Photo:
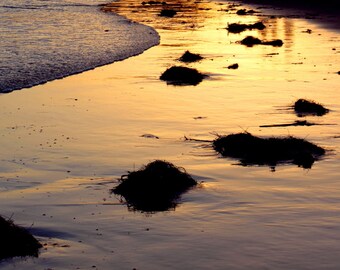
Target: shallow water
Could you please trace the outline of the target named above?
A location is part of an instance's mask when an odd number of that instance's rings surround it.
[[[136,8],[127,2],[118,9],[120,13],[155,27],[161,36],[161,44],[138,56],[84,73],[21,91],[0,96],[1,132],[1,215],[10,216],[18,223],[27,227],[46,245],[37,259],[16,259],[1,264],[4,269],[91,269],[153,269],[338,269],[340,265],[339,252],[340,185],[339,180],[340,145],[339,118],[340,105],[338,68],[340,44],[338,32],[322,28],[312,20],[259,16],[237,17],[234,10],[226,11],[228,4],[201,3],[196,6],[186,2],[187,10],[173,19],[157,17],[157,10],[139,8],[140,13],[129,13]],[[329,150],[324,158],[313,165],[312,169],[305,170],[294,165],[277,166],[274,173],[268,166],[241,167],[237,160],[222,158],[211,149],[208,143],[183,141],[183,137],[213,140],[216,136],[212,133],[227,134],[244,130],[262,136],[282,136],[291,135],[305,138]],[[154,159],[164,159],[183,167],[199,181],[204,181],[200,188],[194,189],[182,196],[181,204],[173,211],[150,214],[129,211],[109,190],[116,185],[119,176]],[[176,87],[168,85],[157,78],[167,67],[180,63],[176,60],[186,49],[202,55],[207,59],[190,65],[211,76],[197,86]],[[298,98],[312,99],[325,105],[331,112],[322,117],[305,117],[309,121],[328,125],[306,127],[260,128],[260,125],[294,122],[297,118],[289,107]],[[261,18],[268,27],[263,32],[251,31],[237,35],[226,33],[227,22],[254,22]],[[236,42],[250,33],[264,39],[282,38],[285,46],[279,48],[262,46],[244,47]],[[226,66],[239,62],[239,70],[228,70]],[[140,137],[144,134],[155,134],[159,139]]]
[[[159,42],[159,37],[153,29],[130,21],[114,14],[104,14],[97,5],[105,2],[94,0],[74,0],[52,1],[33,0],[19,1],[3,0],[0,5],[0,30],[1,34],[0,45],[1,49],[0,54],[0,92],[6,92],[43,83],[77,73],[120,60],[140,53]]]

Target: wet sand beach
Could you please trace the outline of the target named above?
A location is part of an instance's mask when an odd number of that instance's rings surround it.
[[[254,6],[232,2],[185,1],[181,2],[166,1],[168,5],[144,3],[130,0],[102,6],[107,12],[115,12],[132,20],[155,28],[161,38],[160,44],[137,56],[73,76],[0,96],[1,173],[0,198],[2,216],[11,217],[18,224],[27,228],[43,245],[38,258],[16,258],[0,263],[2,269],[246,269],[337,269],[340,265],[339,253],[340,185],[339,181],[340,147],[339,121],[340,117],[339,32],[333,27],[328,27],[312,18],[275,15],[276,9],[258,9]],[[120,177],[156,159],[165,160],[185,169],[200,184],[182,195],[173,210],[150,213],[130,210],[119,197],[109,192],[119,184]],[[272,137],[292,136],[305,139],[327,150],[326,154],[307,169],[291,164],[241,166],[239,159],[223,157],[214,151],[210,142],[218,136],[247,131],[256,136]],[[184,66],[196,69],[206,76],[196,85],[173,85],[159,79],[163,72],[173,66]],[[300,117],[293,111],[294,102],[301,98],[317,101],[330,111],[322,116],[309,115]],[[281,39],[284,43],[280,47],[260,45],[249,47],[240,44],[241,40],[249,35],[265,40]],[[247,30],[239,34],[229,33],[226,28],[232,23],[252,24],[262,20],[266,28],[262,30]],[[204,59],[191,63],[183,63],[177,60],[188,50],[201,55]],[[298,120],[317,123],[311,126],[281,126],[277,124],[293,123]],[[175,17],[157,16],[163,8],[177,10]],[[255,10],[259,13],[242,16],[235,14],[240,9]],[[238,69],[227,69],[232,65],[238,63]]]

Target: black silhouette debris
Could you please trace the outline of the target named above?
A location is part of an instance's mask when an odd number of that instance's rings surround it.
[[[238,10],[237,10],[236,14],[239,15],[243,16],[244,15],[251,15],[257,13],[255,10],[248,10],[244,9],[240,9]]]
[[[184,62],[186,63],[199,61],[203,59],[203,58],[200,54],[196,54],[189,52],[191,51],[186,51],[179,59],[179,61]]]
[[[12,220],[3,218],[5,217],[0,216],[0,237],[1,241],[0,248],[0,260],[14,257],[18,257],[31,256],[37,257],[39,253],[39,250],[42,246],[27,230],[14,224]]]
[[[283,45],[283,41],[279,39],[274,40],[270,41],[263,41],[258,38],[256,38],[252,36],[248,36],[239,42],[241,43],[241,44],[246,46],[251,47],[255,45],[269,45],[277,47],[281,47]]]
[[[200,83],[206,75],[203,74],[199,72],[195,69],[186,67],[178,66],[173,66],[166,70],[160,77],[161,80],[165,81],[169,84],[176,85],[196,85]]]
[[[175,208],[178,202],[180,195],[196,185],[197,183],[183,168],[179,168],[168,162],[160,160],[156,160],[136,171],[130,172],[126,175],[123,175],[120,180],[120,184],[111,191],[115,194],[121,195],[130,210],[136,210],[144,212],[153,212],[170,210]]]
[[[268,138],[262,138],[254,136],[247,132],[241,133],[219,136],[213,141],[213,148],[223,156],[239,159],[242,165],[268,165],[274,169],[277,164],[284,163],[290,163],[295,164],[304,168],[311,168],[315,160],[316,160],[321,156],[325,154],[325,150],[322,148],[308,141],[290,136],[281,138],[274,137]]]
[[[322,105],[313,101],[308,100],[304,99],[298,99],[294,104],[293,108],[298,117],[308,116],[306,115],[322,116],[329,112],[329,109],[326,108]]]
[[[323,124],[318,124],[310,122],[306,120],[297,120],[292,123],[280,124],[264,125],[259,126],[262,127],[280,127],[297,126],[310,126],[317,125],[321,125]]]
[[[239,67],[240,66],[236,63],[234,64],[232,64],[227,67],[229,69],[238,69]]]
[[[246,24],[236,23],[228,24],[227,30],[231,33],[240,33],[246,30],[255,30],[253,29],[261,30],[265,29],[265,25],[261,22],[256,22],[258,23],[250,24]]]
[[[160,12],[159,16],[164,17],[170,17],[170,18],[175,16],[177,13],[178,12],[172,9],[164,9]]]

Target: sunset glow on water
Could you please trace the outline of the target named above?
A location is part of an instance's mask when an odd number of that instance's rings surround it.
[[[113,4],[110,10],[156,29],[161,38],[160,44],[137,56],[86,72],[42,85],[2,95],[0,99],[2,168],[0,189],[1,213],[31,230],[41,242],[46,244],[38,258],[16,259],[1,264],[4,269],[35,269],[39,268],[72,269],[165,269],[336,269],[340,266],[339,249],[340,185],[339,181],[340,143],[339,121],[340,117],[339,70],[339,34],[336,30],[319,25],[317,19],[307,19],[303,16],[274,16],[278,10],[258,9],[260,13],[240,17],[234,13],[240,8],[251,9],[252,6],[232,7],[226,2],[183,3],[182,11],[173,18],[157,17],[160,7],[141,7],[141,3],[127,2]],[[174,210],[154,213],[133,212],[109,191],[117,185],[119,177],[155,159],[164,159],[184,168],[201,184],[182,196],[179,204]],[[267,166],[240,166],[237,159],[223,158],[213,150],[210,142],[218,136],[245,131],[260,137],[280,136],[293,136],[306,139],[326,149],[326,155],[314,163],[311,169],[304,169],[293,164],[279,164],[274,169]],[[184,65],[177,60],[187,50],[201,54],[204,60],[186,65],[195,68],[208,76],[198,86],[174,86],[158,79],[167,68],[176,65]],[[330,110],[325,116],[298,117],[291,107],[298,98],[310,99],[322,104]],[[227,32],[228,23],[254,23],[261,20],[267,27],[263,30],[252,30],[237,34]],[[282,47],[258,45],[251,47],[242,46],[239,41],[249,35],[265,40],[282,39],[284,43]],[[318,124],[313,126],[264,127],[259,126],[291,123],[297,120],[305,120]],[[227,69],[233,63],[239,63],[239,69]],[[185,137],[203,141],[187,141]]]

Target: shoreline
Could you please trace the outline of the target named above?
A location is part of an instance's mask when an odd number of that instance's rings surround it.
[[[54,80],[58,80],[116,62],[142,53],[146,50],[159,44],[159,34],[152,28],[129,20],[116,14],[104,14],[100,9],[100,5],[66,5],[64,10],[60,10],[52,4],[48,20],[46,18],[45,9],[41,8],[20,11],[24,19],[14,21],[17,15],[14,11],[3,12],[4,16],[1,27],[4,37],[0,44],[3,48],[3,53],[0,57],[4,57],[0,69],[6,71],[0,81],[0,93],[4,94],[47,83]],[[31,24],[24,16],[26,11],[28,16],[35,16],[35,24]],[[78,31],[71,31],[75,26]],[[57,25],[62,22],[60,27]]]
[[[297,5],[294,1],[290,2],[278,0],[274,2],[265,0],[231,0],[234,2],[242,4],[249,4],[266,14],[269,9],[267,16],[273,15],[274,10],[274,16],[280,16],[298,18],[300,17],[310,19],[317,21],[322,25],[327,28],[336,30],[340,30],[340,22],[338,19],[338,14],[337,10],[340,6],[340,4],[331,0],[327,5],[321,4],[320,6],[319,1],[313,1],[314,5],[312,5],[301,7],[304,3]],[[158,42],[153,42],[134,54],[130,54],[127,56],[121,56],[113,60],[105,61],[102,63],[72,71],[62,75],[45,79],[41,79],[35,82],[28,83],[18,86],[5,87],[1,89],[0,94],[6,94],[14,91],[21,90],[43,84],[51,81],[58,80],[74,75],[82,73],[93,69],[111,64],[118,61],[123,61],[128,58],[141,54],[152,47],[159,45],[160,36],[158,38]],[[143,19],[133,16],[132,11],[130,14],[124,13],[120,14],[119,10],[113,10],[117,7],[124,7],[125,5],[119,2],[112,2],[114,3],[101,4],[97,6],[105,12],[111,10],[115,15],[126,17],[127,21],[131,21],[129,17],[132,17],[133,22],[147,26],[147,22],[143,21]],[[178,8],[181,4],[179,5],[172,3],[174,1],[168,1],[168,5],[163,6],[170,8]],[[145,7],[145,5],[139,5],[139,9]],[[161,6],[157,7],[155,6],[159,12]],[[150,29],[156,30],[152,26]],[[324,7],[321,10],[320,7]]]

